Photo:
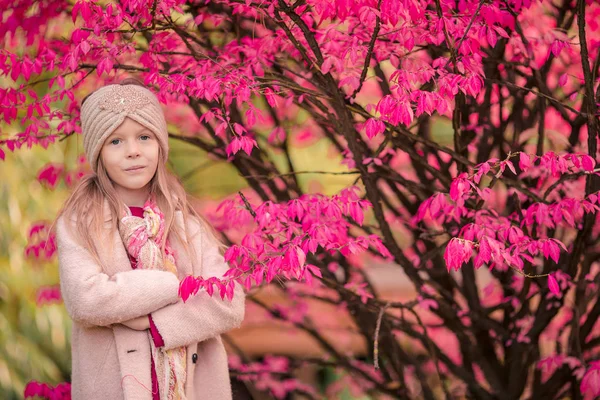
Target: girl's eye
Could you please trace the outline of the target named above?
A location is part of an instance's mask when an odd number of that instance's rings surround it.
[[[120,139],[114,139],[109,142],[114,145],[118,144],[119,143],[114,143],[120,141]]]
[[[148,135],[144,135],[140,137],[143,138],[148,138],[143,140],[148,140],[152,138]]]

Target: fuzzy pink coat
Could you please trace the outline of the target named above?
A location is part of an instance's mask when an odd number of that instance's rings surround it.
[[[211,297],[203,291],[189,298],[185,304],[178,297],[179,281],[188,275],[221,277],[228,267],[217,247],[199,224],[190,218],[187,222],[190,241],[197,254],[196,259],[191,259],[173,234],[169,239],[176,254],[179,277],[165,271],[133,270],[118,231],[114,232],[110,239],[114,244],[113,254],[100,254],[104,269],[94,261],[89,252],[77,244],[66,227],[65,218],[59,218],[56,228],[61,291],[67,311],[73,321],[72,334],[72,396],[73,400],[151,400],[151,358],[149,337],[146,331],[135,331],[119,323],[152,313],[153,320],[164,340],[166,349],[187,345],[188,362],[186,393],[188,400],[228,400],[232,397],[226,352],[219,335],[240,325],[244,316],[244,292],[237,283],[233,301],[223,300],[216,294]],[[104,202],[105,228],[110,228],[111,216],[107,201]],[[183,228],[183,214],[177,210],[174,221]]]

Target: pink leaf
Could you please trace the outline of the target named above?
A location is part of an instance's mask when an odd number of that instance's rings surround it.
[[[507,32],[502,28],[498,26],[493,26],[493,29],[501,36],[507,39],[509,38],[509,36]]]
[[[51,163],[46,165],[40,170],[38,174],[37,179],[40,183],[45,184],[51,189],[55,188],[61,175],[63,174],[64,170],[64,166],[56,164]]]
[[[185,278],[181,283],[180,281],[179,292],[179,297],[181,297],[184,302],[185,303],[191,294],[195,291],[196,287],[196,280],[194,276],[190,275]]]
[[[581,162],[584,170],[590,172],[594,170],[595,161],[588,155],[583,155],[581,158]]]
[[[560,256],[560,250],[558,246],[555,242],[550,240],[547,240],[543,242],[542,247],[542,251],[545,257],[547,258],[551,258],[556,263],[558,263]]]
[[[89,43],[89,42],[84,40],[84,41],[81,42],[79,46],[80,46],[81,52],[85,55],[90,51],[91,47]]]
[[[311,264],[307,264],[306,267],[311,272],[316,276],[320,278],[322,278],[322,276],[321,272],[319,268]]]
[[[497,38],[496,34],[493,30],[488,27],[487,29],[487,33],[486,38],[491,47],[495,47],[495,46],[497,42]]]
[[[369,118],[366,123],[365,126],[366,133],[368,138],[371,139],[385,131],[385,127],[384,123],[380,120],[375,119],[373,118]]]
[[[60,287],[57,285],[52,287],[43,287],[39,288],[36,294],[36,304],[39,306],[46,305],[44,304],[61,303],[62,301],[61,293],[60,291]]]
[[[276,97],[272,90],[270,88],[266,88],[264,92],[265,98],[266,98],[268,103],[271,107],[275,107],[277,106],[277,102]]]
[[[530,156],[527,154],[523,152],[520,152],[519,157],[519,166],[522,171],[524,171],[528,170],[531,165]]]
[[[507,159],[506,164],[511,171],[512,172],[516,175],[516,171],[513,164],[509,159],[508,161]]]
[[[473,250],[472,245],[470,241],[466,241],[462,239],[456,238],[452,238],[448,244],[445,251],[444,258],[446,262],[448,270],[452,269],[457,270],[466,262],[471,258]]]
[[[593,361],[590,367],[585,374],[581,382],[580,389],[582,393],[586,396],[586,399],[590,399],[595,398],[600,395],[600,361]]]
[[[554,295],[559,296],[560,294],[560,288],[554,276],[554,273],[551,273],[548,277],[548,287],[551,293],[552,292]]]
[[[558,83],[559,86],[562,87],[567,83],[567,79],[568,77],[567,73],[565,73],[560,76]]]
[[[229,281],[227,285],[226,296],[229,301],[230,301],[233,299],[235,286],[235,282],[232,280],[230,281]]]
[[[306,259],[306,255],[300,247],[296,247],[295,249],[297,258],[298,260],[299,267],[300,267],[304,266]]]

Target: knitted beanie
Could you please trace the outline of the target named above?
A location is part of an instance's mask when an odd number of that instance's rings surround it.
[[[142,86],[131,84],[112,84],[100,88],[88,96],[81,107],[80,115],[83,137],[83,144],[87,159],[93,171],[97,173],[98,160],[101,149],[105,141],[122,123],[126,117],[131,119],[151,130],[155,135],[162,149],[162,162],[166,163],[168,155],[168,133],[165,118],[157,97],[149,90]]]

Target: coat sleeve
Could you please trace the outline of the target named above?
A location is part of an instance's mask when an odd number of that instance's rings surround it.
[[[61,292],[66,309],[72,320],[84,326],[106,326],[122,322],[148,314],[167,305],[174,303],[178,300],[179,279],[173,274],[165,271],[143,270],[134,270],[116,273],[112,276],[103,273],[101,266],[94,260],[90,252],[81,246],[73,239],[62,216],[57,222],[56,227],[57,246]]]
[[[182,346],[186,346],[217,336],[241,325],[245,311],[245,295],[241,286],[236,282],[233,299],[229,301],[226,297],[223,301],[217,292],[211,297],[202,289],[195,295],[189,297],[185,303],[180,298],[177,303],[165,307],[152,313],[153,320],[164,341],[165,350]],[[203,228],[197,225],[197,233],[191,236],[190,243],[193,247],[197,258],[201,258],[201,276],[207,278],[215,276],[221,278],[229,268],[223,257],[219,252],[217,244],[206,233]]]

